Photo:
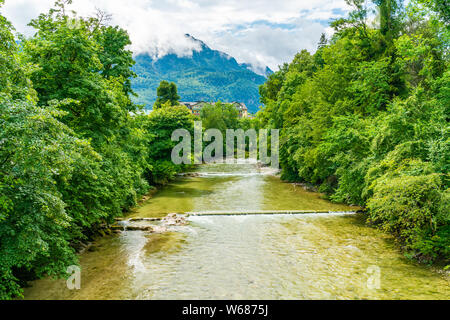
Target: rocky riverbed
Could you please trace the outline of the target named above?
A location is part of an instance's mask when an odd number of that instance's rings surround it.
[[[111,226],[111,229],[116,232],[129,231],[143,231],[157,233],[161,233],[168,232],[172,226],[183,226],[188,224],[188,222],[185,215],[175,213],[171,213],[166,216],[162,218],[137,218],[121,219],[117,219],[117,223]]]

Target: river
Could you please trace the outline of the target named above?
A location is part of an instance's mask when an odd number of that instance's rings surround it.
[[[44,279],[32,282],[30,287],[25,290],[25,299],[450,299],[450,284],[448,275],[414,263],[404,258],[388,235],[364,225],[362,215],[343,213],[356,208],[328,202],[318,194],[304,191],[301,187],[282,182],[267,169],[258,169],[255,164],[240,164],[236,165],[214,164],[199,166],[196,177],[181,177],[159,191],[143,205],[132,212],[129,217],[162,217],[169,213],[220,211],[229,212],[295,210],[328,210],[334,213],[254,215],[226,215],[190,216],[188,225],[173,227],[166,233],[149,233],[142,231],[127,231],[98,239],[89,250],[80,255],[81,275],[81,290],[67,290],[65,280]]]

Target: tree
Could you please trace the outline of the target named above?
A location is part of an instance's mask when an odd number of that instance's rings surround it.
[[[438,13],[441,19],[447,24],[447,28],[449,28],[448,25],[450,22],[450,4],[448,0],[418,0],[418,2],[423,4],[430,8],[434,11]]]
[[[25,273],[40,277],[46,275],[62,275],[68,265],[76,263],[75,253],[70,244],[74,216],[69,213],[58,185],[58,181],[70,180],[74,172],[75,164],[81,161],[95,162],[98,156],[92,149],[87,141],[76,138],[71,130],[57,119],[62,113],[51,107],[41,108],[27,101],[15,100],[2,100],[0,104],[0,138],[2,145],[0,152],[0,187],[2,195],[0,199],[0,299],[10,298],[20,294],[20,279]]]
[[[161,81],[159,86],[157,89],[157,99],[154,105],[155,109],[161,108],[165,103],[169,102],[171,106],[172,106],[178,105],[178,100],[179,102],[180,97],[177,92],[177,88],[176,84],[172,82],[170,83],[164,80],[165,81]]]
[[[105,27],[93,28],[95,18],[68,17],[64,2],[57,2],[57,9],[53,9],[47,14],[42,14],[29,24],[37,30],[35,37],[24,41],[24,51],[29,62],[40,67],[34,69],[30,76],[39,99],[39,104],[43,106],[54,100],[67,100],[61,107],[67,114],[61,119],[78,134],[83,137],[88,137],[92,139],[94,145],[99,146],[118,133],[127,120],[128,112],[137,110],[137,106],[130,102],[129,77],[134,74],[129,70],[133,63],[130,52],[123,49],[130,42],[125,32],[119,28]],[[72,23],[75,18],[78,23]]]
[[[374,0],[379,12],[380,30],[381,34],[385,37],[388,44],[392,43],[393,39],[397,37],[401,27],[401,11],[402,9],[401,2],[397,0]]]
[[[326,37],[325,33],[322,33],[318,44],[318,49],[324,48],[327,44],[328,41]]]
[[[18,48],[13,33],[14,29],[10,22],[4,17],[0,15],[0,93],[3,95],[8,96],[13,99],[24,98],[28,95],[28,98],[33,99],[36,97],[32,87],[31,83],[27,77],[30,68],[21,61]],[[4,1],[0,0],[0,7],[3,5]]]
[[[171,160],[171,152],[176,143],[170,139],[174,130],[184,128],[190,132],[193,137],[194,118],[187,108],[183,106],[172,106],[174,107],[160,108],[153,111],[145,120],[145,126],[147,133],[149,143],[151,147],[148,151],[148,158],[151,168],[145,172],[146,177],[151,183],[158,184],[165,184],[174,177],[176,173],[180,172],[185,167],[182,165],[175,165]]]
[[[105,14],[100,12],[96,18],[91,18],[89,23],[95,26],[93,31],[96,41],[100,45],[101,49],[98,54],[99,59],[102,65],[101,73],[106,79],[115,78],[121,78],[124,93],[128,96],[134,94],[131,88],[131,78],[136,77],[136,74],[130,69],[135,63],[133,59],[131,51],[124,49],[131,44],[128,33],[124,30],[116,26],[108,26],[102,25],[102,22],[105,18]],[[133,111],[136,107],[129,100],[130,111]]]
[[[239,124],[239,113],[237,109],[231,104],[225,104],[219,101],[214,104],[208,104],[203,107],[201,111],[201,116],[202,124],[205,129],[211,129],[209,128],[219,129],[225,136],[226,129],[234,129],[238,128]]]

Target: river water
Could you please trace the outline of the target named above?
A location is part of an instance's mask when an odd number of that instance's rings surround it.
[[[365,226],[361,214],[342,213],[356,208],[331,203],[322,199],[319,194],[304,191],[301,187],[282,182],[267,169],[259,169],[253,164],[219,165],[200,165],[197,177],[182,177],[156,193],[151,199],[131,213],[129,217],[161,217],[172,212],[238,211],[259,210],[327,210],[335,212],[323,214],[228,215],[190,216],[188,226],[171,227],[170,232],[158,234],[139,231],[127,231],[97,240],[90,250],[80,255],[81,273],[81,290],[68,290],[65,280],[44,279],[32,282],[25,292],[25,299],[450,299],[450,284],[448,275],[415,264],[401,256],[390,237],[372,228]]]

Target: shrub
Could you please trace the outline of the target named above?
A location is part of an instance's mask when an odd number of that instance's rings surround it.
[[[449,252],[450,236],[448,224],[450,220],[450,215],[448,206],[448,191],[444,192],[440,190],[442,184],[440,174],[431,174],[416,176],[403,176],[387,179],[383,179],[375,185],[373,197],[368,200],[369,221],[378,225],[385,231],[394,234],[403,245],[405,250],[415,255],[431,261],[442,255],[445,259],[450,258]]]

